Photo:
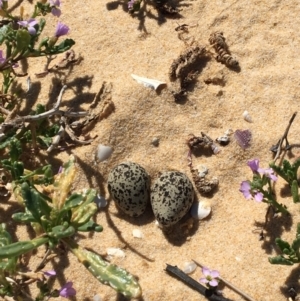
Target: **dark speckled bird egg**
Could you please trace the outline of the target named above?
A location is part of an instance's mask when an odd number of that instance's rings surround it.
[[[177,223],[189,210],[194,200],[194,191],[192,183],[186,175],[180,172],[176,171],[163,172],[158,179],[154,183],[151,189],[151,203],[154,214],[157,220],[162,227],[166,227],[171,226]]]
[[[149,201],[150,178],[144,168],[137,164],[130,162],[122,163],[118,165],[110,171],[108,178],[108,189],[111,196],[113,198],[117,205],[123,212],[132,217],[136,217],[141,215],[144,212]]]

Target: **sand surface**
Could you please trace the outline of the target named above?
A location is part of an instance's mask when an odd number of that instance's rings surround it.
[[[112,262],[116,263],[138,277],[143,293],[143,301],[188,301],[205,300],[201,295],[165,273],[166,263],[183,268],[185,262],[195,259],[213,269],[219,270],[222,277],[236,285],[258,301],[287,301],[287,287],[294,285],[298,290],[299,266],[273,266],[268,261],[268,257],[276,255],[275,237],[281,236],[292,242],[299,219],[299,206],[292,203],[290,196],[283,196],[281,192],[284,182],[280,180],[276,186],[279,202],[287,203],[291,217],[278,217],[269,223],[265,240],[260,242],[256,222],[264,223],[266,204],[247,201],[239,191],[240,182],[251,178],[251,172],[246,163],[253,158],[259,158],[263,168],[273,159],[269,148],[276,143],[283,133],[289,119],[299,106],[299,83],[300,47],[299,24],[300,6],[298,1],[263,0],[253,1],[196,0],[179,2],[180,17],[176,18],[158,13],[154,6],[147,2],[139,14],[133,17],[127,12],[126,1],[95,1],[63,0],[60,20],[71,28],[70,37],[76,41],[74,51],[84,57],[80,64],[74,65],[69,73],[51,74],[41,80],[33,75],[43,70],[45,59],[29,60],[29,73],[32,83],[32,96],[28,97],[28,109],[40,101],[46,102],[50,109],[64,83],[68,86],[63,98],[63,106],[77,110],[87,108],[104,81],[113,85],[111,95],[115,110],[104,119],[98,122],[90,132],[91,137],[97,136],[91,145],[80,146],[49,154],[43,151],[34,158],[37,162],[51,162],[56,169],[72,153],[78,157],[79,172],[73,189],[93,187],[108,199],[107,179],[110,169],[124,161],[136,162],[143,166],[154,181],[160,171],[179,170],[192,179],[187,160],[188,149],[186,141],[190,132],[199,137],[201,130],[215,139],[229,129],[249,129],[253,136],[251,147],[244,151],[234,140],[218,154],[193,157],[193,165],[198,166],[204,164],[209,168],[209,175],[219,177],[219,189],[210,198],[197,194],[197,199],[209,202],[212,208],[211,217],[196,224],[188,233],[179,224],[170,235],[166,235],[157,227],[150,206],[143,216],[133,219],[119,213],[112,200],[105,209],[99,210],[96,221],[104,227],[104,232],[80,237],[80,244],[105,255],[107,247],[119,247],[126,253],[125,258],[112,258]],[[185,102],[176,103],[171,92],[171,84],[168,76],[170,65],[187,46],[178,37],[175,28],[181,24],[190,24],[187,44],[194,41],[207,47],[210,34],[215,31],[222,31],[233,55],[240,61],[240,72],[235,72],[213,59],[207,60],[190,91]],[[53,286],[58,287],[68,281],[72,280],[77,291],[76,300],[93,300],[94,295],[99,294],[103,301],[123,300],[114,290],[99,283],[80,265],[71,253],[55,259],[53,264],[59,275]],[[130,77],[132,73],[166,82],[167,86],[158,93],[138,83]],[[109,161],[94,164],[94,152],[99,143],[110,146],[115,150]],[[299,143],[299,115],[290,130],[289,139],[291,143]],[[57,20],[47,15],[47,27],[45,33],[50,35],[54,30]],[[16,226],[18,239],[28,239],[27,227]],[[236,301],[245,300],[225,286],[224,295]],[[206,84],[204,80],[215,77],[223,78],[223,85]],[[133,238],[132,229],[140,229],[145,236],[141,239]],[[241,115],[246,109],[250,114],[254,123],[247,123]],[[195,279],[202,277],[201,269],[197,268],[191,276]],[[291,161],[300,154],[295,148],[290,154]],[[150,143],[154,137],[159,138],[159,146],[155,147]],[[19,83],[26,87],[26,78],[20,78]],[[3,209],[9,210],[10,205],[1,205]],[[27,11],[32,7],[24,2]],[[36,257],[31,264],[40,260]]]

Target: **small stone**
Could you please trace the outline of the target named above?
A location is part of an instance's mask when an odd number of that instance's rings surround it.
[[[195,263],[196,262],[185,262],[184,264],[183,271],[184,273],[189,274],[193,273],[195,270],[197,266]]]
[[[110,146],[106,146],[101,144],[100,143],[97,147],[95,155],[95,158],[96,162],[102,162],[108,159],[111,155],[113,151],[113,150]]]
[[[107,200],[105,199],[106,198],[100,195],[98,193],[97,196],[96,196],[94,201],[96,204],[98,208],[103,208],[107,206]]]
[[[132,233],[133,235],[133,237],[141,239],[143,238],[143,234],[141,230],[139,229],[133,229]]]
[[[152,145],[156,147],[160,146],[159,145],[159,143],[160,139],[156,137],[154,137],[151,142]]]
[[[121,258],[125,258],[125,252],[119,248],[107,248],[107,255],[110,256]]]

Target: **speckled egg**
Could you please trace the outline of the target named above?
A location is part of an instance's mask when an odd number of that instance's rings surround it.
[[[180,172],[176,171],[163,172],[158,179],[154,183],[151,189],[151,203],[154,214],[157,220],[162,227],[166,227],[171,226],[177,223],[189,210],[194,200],[194,191],[192,183],[186,175]]]
[[[118,165],[110,171],[108,178],[108,189],[111,196],[116,203],[120,210],[130,216],[135,217],[140,216],[144,212],[149,201],[150,178],[144,168],[137,164],[130,162],[122,163]]]

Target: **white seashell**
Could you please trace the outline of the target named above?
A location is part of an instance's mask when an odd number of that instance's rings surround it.
[[[185,262],[184,264],[183,271],[184,273],[189,274],[190,274],[195,271],[195,270],[197,266],[195,263],[196,262]]]
[[[102,196],[98,194],[97,195],[94,200],[94,201],[96,204],[98,208],[103,208],[107,206],[107,200]]]
[[[221,145],[227,145],[230,141],[230,140],[229,136],[225,135],[223,136],[219,136],[221,137],[216,138],[216,141]]]
[[[155,90],[161,85],[166,85],[166,83],[164,82],[159,81],[154,79],[150,79],[138,76],[134,74],[131,74],[131,75],[138,83],[142,84],[146,87],[151,88]]]
[[[93,298],[93,301],[102,301],[102,299],[100,295],[96,294]]]
[[[135,238],[141,238],[139,239],[143,238],[144,235],[143,234],[141,230],[139,229],[133,229],[132,233]]]
[[[243,116],[244,120],[250,123],[252,123],[252,119],[248,111],[244,111]]]
[[[224,134],[227,136],[228,136],[232,135],[234,131],[231,129],[227,129],[229,130],[226,130]]]
[[[125,254],[124,251],[119,248],[107,248],[107,254],[108,256],[112,256],[120,258],[125,258]]]
[[[215,155],[219,153],[220,153],[221,150],[219,148],[216,144],[212,144],[211,147],[212,150]]]
[[[198,172],[198,176],[201,178],[203,178],[207,175],[209,170],[208,169],[205,165],[199,165],[201,166],[197,167]]]
[[[111,147],[100,144],[97,147],[95,156],[95,160],[98,162],[102,162],[108,159],[111,155],[113,151],[113,149]]]
[[[205,218],[209,215],[211,211],[211,207],[205,202],[203,201],[199,201],[201,202],[196,202],[191,206],[190,213],[192,217],[198,220],[201,220]]]

